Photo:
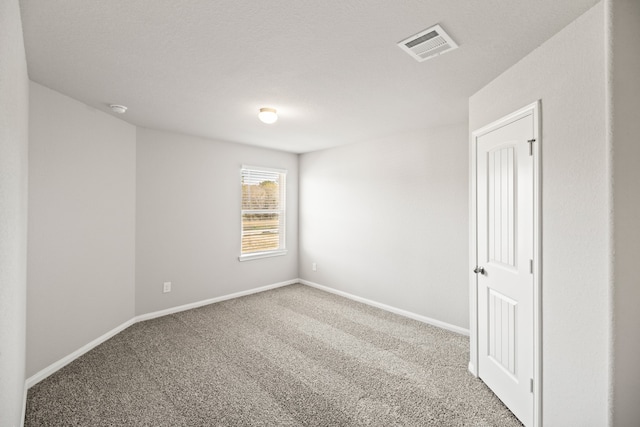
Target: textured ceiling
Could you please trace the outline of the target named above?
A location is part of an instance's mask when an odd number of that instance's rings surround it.
[[[124,104],[130,108],[123,119],[135,125],[301,153],[444,124],[467,122],[467,98],[592,6],[596,0],[320,0],[162,0],[21,0],[21,7],[30,79],[111,114],[108,104]],[[396,46],[397,42],[439,22],[461,48],[420,64]],[[256,119],[259,107],[276,107],[280,117],[275,125],[265,125]]]

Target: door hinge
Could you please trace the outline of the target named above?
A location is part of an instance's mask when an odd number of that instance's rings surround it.
[[[533,156],[533,143],[537,140],[535,139],[531,139],[527,141],[529,145],[529,155],[532,156]]]
[[[534,272],[533,264],[533,260],[531,258],[530,260],[530,264],[529,262],[530,270],[530,274],[533,274]]]
[[[534,393],[534,381],[531,377],[530,382],[530,392],[533,393]]]

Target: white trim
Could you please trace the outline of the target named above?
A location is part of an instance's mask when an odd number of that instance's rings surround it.
[[[277,283],[222,296],[187,304],[142,315],[136,316],[88,343],[68,355],[46,367],[30,377],[25,382],[25,405],[26,403],[26,394],[28,389],[94,348],[101,344],[120,332],[136,323],[210,304],[261,292],[293,284],[298,283],[298,279],[294,279]],[[27,409],[23,406],[23,412]]]
[[[25,391],[23,409],[23,414],[26,409],[26,399],[28,389],[94,348],[130,326],[136,323],[188,310],[223,301],[266,291],[298,283],[315,288],[394,313],[402,316],[457,333],[468,336],[469,330],[434,319],[354,295],[302,279],[290,280],[204,300],[136,316],[66,356],[43,369],[29,378],[25,382]]]
[[[28,394],[28,389],[26,379],[23,385],[24,390],[23,393],[23,397],[22,414],[20,426],[24,427],[24,425],[26,414],[26,405]]]
[[[473,140],[499,128],[503,127],[519,119],[528,115],[533,114],[535,119],[537,116],[537,111],[539,107],[540,100],[535,102],[524,107],[485,126],[472,132]],[[538,133],[537,129],[534,129],[534,134]]]
[[[292,280],[286,281],[251,289],[222,296],[208,299],[162,310],[153,312],[138,316],[134,319],[136,323],[188,310],[211,304],[262,292],[281,287],[293,284],[298,283],[297,278]]]
[[[533,145],[534,201],[534,258],[533,262],[534,282],[533,308],[534,338],[534,391],[533,426],[542,426],[542,261],[542,235],[541,220],[542,216],[541,197],[541,119],[540,115],[541,101],[537,101],[522,108],[477,130],[473,131],[470,136],[470,203],[469,228],[470,232],[469,253],[470,336],[470,354],[469,371],[477,377],[478,358],[477,277],[472,271],[477,265],[477,238],[476,215],[477,206],[476,189],[477,176],[476,165],[476,142],[479,137],[528,115],[533,115],[535,141]]]
[[[468,336],[470,330],[434,319],[388,305],[360,297],[316,283],[307,280],[299,279],[299,283],[331,293],[359,302],[405,317],[460,334]]]
[[[26,382],[27,388],[30,388],[76,359],[112,337],[123,330],[135,323],[135,319],[130,319],[99,337],[86,344],[77,350],[62,358],[41,370],[27,379]]]
[[[471,363],[471,360],[468,365],[468,371],[473,375],[476,377],[478,376],[477,371],[474,365],[474,364]]]
[[[473,270],[477,267],[477,226],[476,222],[477,204],[477,192],[476,183],[477,179],[476,146],[474,132],[469,135],[470,142],[469,159],[469,214],[468,218],[469,222],[469,256],[468,265],[469,301],[469,325],[470,335],[469,370],[477,379],[478,375],[477,365],[478,367],[477,316],[477,277]]]
[[[241,255],[237,258],[241,262],[264,258],[287,255],[287,249],[283,249],[281,250],[277,250],[266,252],[259,252]]]
[[[542,153],[541,148],[542,138],[541,101],[537,100],[532,106],[534,123],[534,136],[536,140],[532,147],[534,160],[534,226],[534,259],[533,263],[534,285],[533,307],[534,319],[534,426],[539,427],[543,426],[542,415],[542,371],[543,367],[542,350],[542,243],[543,236],[542,231]]]

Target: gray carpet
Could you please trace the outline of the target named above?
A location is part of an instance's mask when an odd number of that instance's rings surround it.
[[[440,426],[517,426],[521,425],[484,384],[467,373],[469,338],[302,285],[292,285],[135,324],[28,390],[25,426]]]

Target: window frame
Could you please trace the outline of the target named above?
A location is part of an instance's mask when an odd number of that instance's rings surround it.
[[[237,259],[240,261],[247,261],[256,259],[287,255],[286,242],[286,184],[287,170],[260,166],[246,165],[242,165],[240,171],[240,221],[240,254]],[[243,177],[245,176],[245,171],[249,171],[273,173],[279,174],[278,182],[279,192],[279,205],[278,209],[259,210],[244,210],[242,204],[243,201],[242,190]],[[260,213],[273,212],[278,214],[278,224],[279,244],[277,249],[244,253],[242,253],[242,243],[244,235],[244,215],[249,212],[256,212]]]

